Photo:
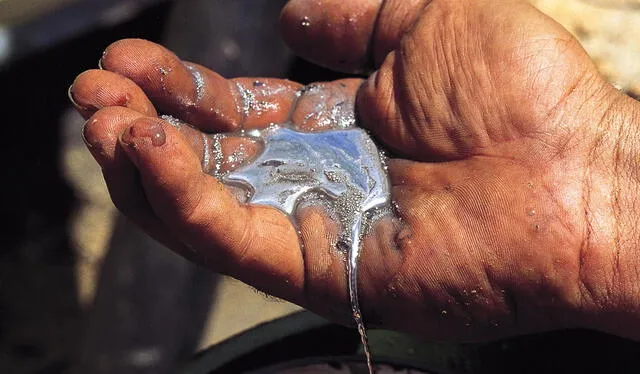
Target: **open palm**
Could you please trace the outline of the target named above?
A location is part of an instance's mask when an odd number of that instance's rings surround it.
[[[87,121],[84,138],[102,169],[113,200],[126,215],[173,250],[263,290],[340,321],[350,321],[343,253],[335,249],[341,227],[319,206],[302,207],[295,213],[296,228],[287,216],[274,208],[240,203],[235,192],[211,176],[216,164],[209,161],[212,133],[235,133],[220,139],[222,169],[229,170],[243,164],[237,149],[248,161],[260,148],[237,131],[290,121],[302,131],[318,131],[351,124],[355,117],[391,155],[389,175],[398,216],[379,219],[363,241],[359,282],[361,304],[367,323],[445,339],[483,339],[568,326],[592,327],[625,334],[604,312],[619,309],[624,320],[634,320],[640,300],[628,296],[640,277],[633,269],[637,243],[624,240],[633,233],[633,176],[626,168],[634,154],[624,140],[628,119],[638,115],[639,105],[603,81],[576,40],[557,24],[523,1],[379,0],[291,0],[282,13],[283,37],[301,56],[340,71],[376,71],[366,80],[350,79],[302,87],[290,81],[265,78],[225,79],[201,66],[183,62],[159,45],[139,40],[123,40],[110,45],[101,61],[101,69],[82,73],[71,88],[72,99]]]

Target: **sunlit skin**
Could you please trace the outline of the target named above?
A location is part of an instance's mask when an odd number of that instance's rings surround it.
[[[229,274],[265,292],[292,301],[339,322],[350,323],[344,255],[335,249],[340,228],[320,206],[298,210],[294,226],[290,218],[274,208],[239,203],[234,192],[203,170],[203,133],[226,133],[290,120],[303,131],[326,130],[337,123],[330,110],[318,110],[318,106],[355,105],[359,121],[392,156],[388,170],[399,219],[388,217],[377,222],[363,242],[359,283],[361,306],[368,325],[401,330],[435,340],[482,340],[569,327],[583,326],[640,340],[640,233],[636,203],[640,198],[638,157],[640,105],[601,79],[583,48],[566,30],[522,0],[291,0],[281,15],[283,37],[298,55],[335,70],[368,73],[367,78],[328,82],[294,100],[301,85],[290,81],[265,78],[225,79],[201,66],[184,63],[161,46],[142,40],[121,40],[108,47],[101,61],[101,69],[83,72],[69,89],[72,100],[87,121],[84,133],[90,151],[101,166],[114,203],[128,217],[169,248],[220,273]],[[226,137],[221,144],[226,156],[243,144],[250,158],[260,147],[240,137]],[[239,84],[266,105],[243,112]],[[175,128],[157,116],[167,113],[192,125]],[[203,89],[197,89],[194,71],[204,79]],[[237,167],[225,162],[222,169]]]

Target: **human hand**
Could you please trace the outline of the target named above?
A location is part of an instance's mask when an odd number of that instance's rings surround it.
[[[345,323],[350,319],[343,255],[335,247],[339,228],[320,207],[305,207],[295,213],[298,229],[277,209],[239,203],[231,190],[209,175],[211,165],[203,162],[207,140],[203,133],[233,132],[291,120],[303,131],[330,128],[355,105],[360,122],[391,154],[389,175],[400,221],[389,216],[378,221],[364,240],[360,262],[359,291],[363,315],[369,324],[447,340],[479,340],[565,327],[588,327],[636,338],[640,337],[640,295],[637,291],[638,234],[634,208],[638,197],[635,123],[640,119],[640,105],[602,80],[578,42],[556,23],[523,1],[481,0],[351,0],[291,0],[282,13],[283,36],[299,55],[340,71],[377,71],[365,81],[354,79],[320,84],[296,100],[299,84],[275,79],[224,79],[201,66],[184,64],[160,46],[139,40],[124,40],[110,45],[101,61],[103,69],[80,74],[70,91],[77,108],[88,119],[85,132],[86,143],[101,167],[115,205],[154,237],[177,252],[273,294]],[[231,136],[221,139],[222,152],[229,156],[242,145],[248,159],[259,150],[249,139]],[[167,113],[194,126],[173,127],[156,115]],[[253,95],[259,106],[250,106],[238,86]],[[223,163],[224,170],[237,167],[241,160]]]

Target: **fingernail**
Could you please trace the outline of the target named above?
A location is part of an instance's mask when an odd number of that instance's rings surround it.
[[[82,131],[82,138],[84,142],[88,148],[102,148],[102,144],[100,142],[96,141],[90,141],[87,136],[87,131],[88,127],[95,123],[97,123],[97,119],[93,118],[95,119],[85,121]]]
[[[136,147],[136,139],[145,138],[150,139],[153,146],[160,146],[166,143],[166,134],[161,124],[157,123],[150,123],[147,122],[143,123],[138,123],[133,125],[123,133],[122,140],[125,144]]]
[[[376,70],[369,76],[368,81],[369,81],[375,84],[377,80],[378,72],[378,70]]]
[[[98,67],[100,70],[104,70],[103,61],[107,54],[107,50],[104,50],[101,57],[100,58],[98,62]]]
[[[75,82],[69,86],[68,91],[68,97],[73,106],[84,115],[85,113],[91,109],[81,105],[74,99],[72,90]]]
[[[69,99],[74,106],[77,107],[79,106],[73,97],[72,88],[73,88],[73,84],[72,83],[69,87],[67,92],[68,96]]]

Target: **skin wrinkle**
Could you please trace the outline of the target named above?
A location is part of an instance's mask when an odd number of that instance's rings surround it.
[[[307,305],[313,305],[314,301],[317,297],[317,291],[316,293],[316,297],[313,297],[313,292],[309,291],[312,283],[307,280],[311,278],[309,273],[317,274],[317,269],[313,269],[311,261],[309,261],[310,247],[313,244],[304,242],[305,234],[302,227],[301,229],[302,235],[299,235],[300,239],[303,244],[300,248],[303,261],[303,286],[305,303],[310,303]],[[335,260],[329,251],[331,251],[329,238],[327,237],[326,243],[321,243],[317,246],[322,249],[326,244],[329,263],[322,269],[320,278],[316,277],[312,287],[317,290],[317,283],[319,282],[328,283],[328,269],[332,268]],[[306,208],[309,209],[320,209],[318,206],[313,208]],[[300,217],[300,212],[296,213],[298,219]],[[328,230],[325,225],[322,230]],[[299,224],[304,225],[302,221]],[[320,213],[314,213],[319,215]]]
[[[621,131],[617,131],[616,137],[614,144],[613,178],[612,185],[611,204],[613,209],[613,213],[615,221],[614,226],[614,245],[615,259],[613,277],[613,285],[616,282],[621,270],[620,264],[621,226],[620,217],[622,217],[622,209],[620,201],[621,187],[621,175],[622,177],[621,167],[623,162],[622,157],[622,136]]]
[[[410,117],[408,113],[401,108],[397,108],[397,103],[404,102],[403,88],[401,85],[404,70],[401,65],[403,61],[397,57],[398,52],[394,51],[392,54],[391,78],[390,76],[392,93],[389,97],[388,105],[384,112],[386,115],[382,123],[390,123],[394,128],[391,134],[398,133],[400,139],[408,139],[407,132],[415,139],[413,132],[411,127],[407,127],[399,126],[396,119],[392,118],[392,113],[400,115],[401,122],[406,124]],[[407,152],[404,152],[394,144],[392,148],[398,155],[407,156]],[[376,77],[376,79],[382,79],[380,72]],[[430,121],[430,118],[425,118],[425,121]]]
[[[611,122],[603,120],[610,116],[617,100],[614,100],[605,110],[601,117],[600,121],[596,122],[597,129],[596,134],[597,134],[587,160],[585,171],[586,176],[585,189],[594,184],[591,175],[597,171],[591,171],[594,167],[597,160],[603,156],[602,153],[596,154],[604,144],[605,135],[610,132]],[[614,172],[613,193],[611,197],[611,203],[614,213],[614,217],[619,216],[620,208],[620,204],[618,198],[620,190],[619,185],[619,181],[615,176],[619,174],[620,158],[620,133],[616,130],[616,138],[614,142]],[[619,280],[618,275],[620,272],[620,235],[619,222],[616,222],[614,230],[614,270],[612,274],[611,285],[615,285]],[[589,291],[591,300],[601,309],[610,304],[613,297],[612,291],[609,286],[604,288],[605,294],[603,300],[595,296],[595,292],[590,289],[586,284],[586,276],[581,270],[580,283]],[[585,218],[589,232],[581,249],[581,263],[584,263],[584,256],[591,243],[592,221],[589,217],[587,207],[591,205],[590,198],[590,192],[588,189],[584,195],[587,195],[585,205]]]
[[[405,84],[413,79],[420,81],[421,76],[415,77],[406,77],[411,70],[406,67],[410,59],[407,52],[412,46],[408,44],[413,42],[413,39],[406,37],[401,42],[399,50],[400,58],[396,55],[393,61],[393,76],[394,98],[396,105],[394,109],[396,113],[399,112],[402,122],[410,124],[406,129],[400,129],[411,136],[412,144],[417,139],[421,139],[421,133],[413,121],[417,119],[416,113],[410,113],[421,107],[413,103],[410,95],[407,91]],[[422,125],[426,128],[432,128],[434,119],[423,112],[421,118],[426,122]],[[405,107],[398,108],[397,103],[410,103]]]
[[[481,210],[474,216],[475,225],[479,225],[485,229],[485,236],[480,238],[481,243],[483,247],[491,249],[496,247],[498,245],[495,241],[492,235],[493,230],[489,230],[483,223],[488,220],[493,220],[492,217],[488,216],[489,212],[481,206]],[[485,276],[484,283],[489,287],[487,288],[495,292],[496,288],[492,285],[486,264],[493,262],[486,259],[492,256],[494,259],[493,263],[499,263],[494,260],[499,257],[491,251],[483,252],[480,255],[481,268]],[[465,186],[462,186],[458,193],[461,196],[471,196],[467,199],[474,201],[475,199],[474,192],[475,188],[470,185],[467,192],[472,194],[470,195],[465,194]],[[472,226],[472,222],[467,222],[464,225]],[[505,228],[500,227],[497,231],[503,230]],[[500,180],[495,183],[501,185]],[[480,190],[476,192],[480,195]],[[473,204],[469,205],[473,207]]]
[[[500,287],[498,287],[491,274],[490,268],[489,268],[488,264],[492,263],[492,261],[488,261],[484,260],[486,261],[482,261],[482,265],[480,267],[483,272],[485,282],[488,287],[488,291],[489,291],[494,295],[498,295]],[[496,263],[496,259],[500,256],[494,253],[492,257],[494,258],[493,263]]]
[[[357,92],[355,100],[355,107],[357,122],[363,127],[367,129],[371,136],[381,144],[385,144],[385,150],[398,157],[400,153],[390,142],[385,142],[381,134],[385,131],[390,131],[388,127],[395,127],[394,123],[391,118],[392,108],[394,103],[393,98],[395,94],[395,87],[391,86],[392,95],[377,95],[375,97],[379,100],[381,96],[384,98],[383,106],[384,110],[378,111],[372,108],[373,101],[371,92],[377,93],[381,91],[383,78],[389,69],[384,70],[381,68],[376,71],[368,78],[364,80]],[[383,65],[388,64],[388,61],[393,59],[394,51],[387,56]],[[384,129],[376,127],[381,124],[387,124]],[[391,79],[391,83],[395,85],[395,80]],[[365,113],[372,112],[368,114]]]
[[[471,129],[468,136],[471,140],[472,145],[466,148],[477,150],[475,149],[486,147],[491,141],[489,134],[491,130],[493,121],[488,121],[483,117],[482,112],[483,106],[479,106],[477,110],[471,111],[465,116],[462,106],[466,106],[469,101],[473,100],[463,88],[466,86],[482,85],[483,79],[478,79],[478,67],[480,64],[473,60],[469,60],[469,56],[480,55],[483,54],[468,50],[465,43],[456,43],[456,35],[465,33],[453,31],[461,27],[466,29],[470,23],[467,17],[461,20],[456,17],[451,23],[451,30],[450,34],[454,35],[453,42],[453,48],[449,48],[449,60],[447,64],[450,82],[453,89],[449,96],[453,98],[454,104],[449,106],[454,109],[454,114],[460,123],[483,123],[487,124],[487,128],[482,131],[476,131],[478,126],[464,126]],[[473,35],[473,30],[468,30],[465,32]],[[467,69],[459,68],[466,65]],[[467,16],[464,11],[462,16]],[[463,26],[458,26],[459,22]],[[480,63],[485,62],[480,59]],[[462,61],[461,64],[456,61]]]
[[[625,174],[630,181],[628,189],[624,192],[624,201],[632,200],[626,204],[630,205],[627,210],[633,212],[638,212],[640,190],[638,178],[638,147],[639,149],[638,134],[634,130],[640,122],[640,117],[637,112],[634,112],[630,122],[621,127],[619,131],[623,134],[626,141],[620,141],[626,145],[624,155]],[[627,215],[628,224],[625,226],[631,228],[631,236],[626,243],[632,248],[636,243],[640,242],[640,230],[634,230],[634,228],[640,227],[640,218],[637,214]],[[640,286],[631,282],[632,288],[630,294],[629,301],[625,300],[625,304],[629,303],[631,308],[637,308],[640,300]],[[619,267],[620,272],[625,271],[625,274],[631,273],[631,280],[635,274],[635,279],[640,278],[640,269],[634,265],[629,268]],[[628,250],[624,252],[625,258],[629,258],[631,263],[638,263],[638,254],[634,255],[632,250]],[[623,294],[623,290],[617,290],[617,294]],[[622,215],[619,221],[625,220],[624,215]],[[626,283],[630,283],[625,279]]]
[[[585,87],[585,82],[592,81],[594,77],[593,73],[585,68],[578,75],[562,94],[556,104],[547,110],[545,118],[541,119],[540,123],[544,125],[548,123],[550,119],[555,117],[561,109],[566,109],[569,99],[573,98],[576,92],[577,88],[581,87]],[[553,82],[550,81],[546,84],[550,84]],[[548,90],[542,90],[543,93]]]
[[[241,221],[244,222],[241,232],[236,248],[240,249],[233,251],[236,252],[232,257],[232,262],[229,261],[231,267],[242,267],[242,265],[249,257],[251,244],[254,240],[254,233],[253,226],[248,223],[256,221],[255,214],[256,210],[265,209],[261,207],[244,206],[242,210],[248,215],[247,219]]]
[[[299,230],[298,239],[298,248],[300,252],[301,258],[303,262],[303,274],[302,279],[303,299],[305,303],[308,303],[314,298],[310,297],[311,293],[309,290],[309,281],[308,283],[310,268],[311,266],[307,256],[307,246],[304,239],[304,234],[299,224],[295,227]]]
[[[380,26],[380,19],[384,11],[385,7],[389,4],[389,0],[382,0],[382,2],[378,9],[375,19],[373,23],[373,27],[371,31],[370,37],[367,41],[367,45],[365,51],[365,56],[363,63],[363,70],[372,70],[376,63],[376,41],[378,38],[374,37],[378,34],[378,29]]]
[[[633,153],[637,153],[630,150],[637,149],[637,144],[633,144],[634,138],[630,138],[635,132],[626,130],[628,125],[634,126],[636,124],[630,122],[623,125],[616,129],[612,156],[614,167],[612,174],[613,179],[611,200],[615,222],[614,227],[615,234],[614,238],[616,258],[615,259],[615,270],[613,276],[613,282],[620,282],[612,284],[623,284],[630,283],[624,278],[627,268],[622,266],[621,255],[627,256],[629,245],[627,243],[631,242],[631,248],[636,242],[631,237],[628,241],[624,240],[624,234],[629,235],[628,227],[632,228],[637,227],[638,217],[632,218],[636,214],[626,215],[636,222],[636,225],[625,220],[625,210],[635,212],[635,204],[637,197],[638,187],[633,191],[633,186],[638,184],[629,172],[635,169]],[[613,110],[613,105],[607,117],[612,123],[618,115],[617,110]],[[623,107],[622,96],[620,96],[615,104]],[[631,186],[629,191],[624,191],[623,186]],[[629,203],[627,197],[631,196],[633,200]],[[631,142],[631,146],[627,146],[629,139]],[[615,292],[620,294],[620,289]]]
[[[590,201],[590,190],[585,189],[583,200],[587,202],[584,208],[584,217],[586,221],[585,230],[585,238],[580,246],[578,260],[578,271],[577,273],[578,277],[577,282],[580,293],[580,309],[588,310],[589,306],[598,304],[597,298],[591,286],[585,281],[586,277],[585,273],[588,268],[585,265],[587,253],[590,252],[591,237],[593,230],[591,222],[589,218],[590,214],[588,206],[588,201]]]
[[[408,94],[405,88],[400,84],[411,80],[405,77],[406,72],[411,70],[406,68],[405,62],[407,59],[405,55],[407,50],[401,46],[399,50],[402,58],[395,57],[393,61],[392,72],[393,70],[393,98],[396,103],[411,102]],[[414,104],[405,107],[394,107],[394,112],[400,115],[401,122],[409,125],[400,127],[401,134],[403,134],[402,139],[407,139],[410,135],[411,143],[415,144],[417,139],[423,139],[423,132],[417,129],[421,126],[415,125],[416,115],[411,113],[416,109],[421,107]],[[433,128],[433,118],[423,111],[421,118],[424,121],[423,126],[428,129]],[[404,39],[401,45],[409,43],[408,39]],[[436,153],[431,148],[426,151],[432,154]],[[429,154],[426,154],[425,159],[431,158]]]
[[[406,0],[383,0],[376,18],[370,40],[371,49],[369,59],[375,63],[384,61],[390,52],[378,47],[376,41],[383,38],[380,34],[381,20],[383,15],[393,15],[397,13]],[[406,25],[406,20],[413,17],[414,21],[409,25],[405,31],[406,34],[410,34],[414,30],[416,25],[425,12],[426,7],[434,0],[423,0],[422,8],[411,11],[405,12],[403,19],[398,21],[397,24]],[[389,9],[390,4],[395,5],[395,9]],[[388,19],[385,18],[385,22],[389,22]]]
[[[455,93],[461,91],[455,88],[459,85],[458,78],[454,79],[453,76],[460,77],[460,74],[455,75],[457,64],[453,63],[456,58],[450,52],[456,50],[455,45],[451,48],[439,48],[440,55],[444,56],[444,63],[440,64],[445,69],[441,74],[449,79],[449,87],[444,87],[444,92],[435,94],[435,97],[444,96],[448,101],[448,108],[452,111],[454,118],[453,123],[465,123],[474,122],[474,119],[466,119],[462,114],[461,105],[465,105],[467,99],[458,97]],[[445,130],[449,133],[448,138],[453,140],[457,145],[457,152],[462,153],[455,158],[463,157],[471,152],[469,150],[478,146],[482,146],[482,144],[470,144],[467,139],[476,139],[471,141],[475,143],[482,137],[481,134],[470,135],[472,133],[466,134],[452,133],[451,130]],[[415,138],[420,138],[424,137],[423,132],[420,125],[415,125],[411,126]],[[429,119],[428,106],[422,105],[419,102],[413,105],[422,109],[424,117]],[[445,19],[441,24],[442,26],[435,29],[436,31],[447,25],[455,29],[455,19],[449,22]],[[403,44],[402,50],[412,50],[411,45]],[[469,80],[472,79],[465,70],[463,75]],[[427,82],[423,82],[421,87],[427,87]],[[422,81],[423,76],[416,77]],[[442,38],[435,35],[435,39]],[[435,43],[439,47],[442,43]],[[437,57],[434,61],[440,61]],[[455,44],[455,40],[450,42]],[[450,128],[455,130],[455,127]],[[411,69],[404,69],[409,71]]]
[[[376,122],[380,124],[386,124],[386,126],[394,126],[397,132],[397,127],[391,117],[392,113],[395,113],[397,108],[395,108],[396,98],[400,89],[397,87],[400,81],[392,77],[391,82],[391,88],[392,94],[388,96],[381,112],[384,116]],[[373,80],[373,88],[375,92],[382,91],[381,87],[383,75],[388,73],[383,73],[377,72]],[[386,59],[392,59],[392,66],[391,73],[395,78],[396,71],[395,66],[397,62],[395,58],[395,52],[392,52]],[[398,149],[387,144],[387,149],[392,149],[395,155],[401,155]],[[376,132],[383,132],[381,129],[373,132],[373,136],[378,139]],[[381,144],[387,143],[380,137]],[[406,135],[400,134],[400,138],[406,138]],[[389,132],[388,127],[385,130]],[[375,116],[378,116],[377,112]]]
[[[633,310],[638,308],[638,304],[640,304],[637,300],[640,300],[640,285],[632,283],[630,284],[634,285],[630,293],[630,300],[625,302],[624,304],[630,303],[630,309]],[[639,200],[640,191],[636,188],[635,194],[633,200],[632,207],[632,211],[638,211]],[[633,272],[632,277],[636,279],[640,278],[640,268],[631,266],[631,272]],[[632,239],[632,243],[640,243],[640,233],[637,229]],[[640,217],[636,216],[632,218],[634,219],[633,223],[631,227],[640,227]],[[637,257],[636,255],[636,259],[632,259],[632,263],[638,263]],[[618,294],[622,294],[622,290],[616,290]]]
[[[206,175],[203,171],[201,178],[197,178],[198,184],[193,187],[198,191],[197,195],[197,199],[191,203],[189,207],[186,209],[182,206],[176,210],[181,211],[179,215],[183,218],[180,220],[185,222],[187,226],[192,222],[198,222],[194,218],[199,208],[201,209],[201,207],[203,196],[203,186]]]
[[[422,305],[431,305],[433,302],[434,292],[438,287],[443,288],[442,280],[440,280],[433,278],[433,274],[427,266],[429,262],[425,262],[423,266],[418,268],[418,274],[426,277],[424,284],[431,284],[430,289],[427,289],[423,286],[417,287],[419,288],[422,300]],[[429,253],[441,250],[435,248],[430,244],[428,244],[424,241],[416,242],[412,240],[412,253],[420,253],[424,256],[429,257]],[[452,293],[448,288],[444,287],[445,291],[449,294],[449,299],[458,302],[458,297]],[[456,260],[457,265],[452,267],[454,269],[461,269],[461,263],[455,259],[457,258],[452,258],[452,260]],[[410,220],[411,221],[421,220],[417,217]],[[431,249],[427,250],[421,246],[426,246]],[[469,313],[465,311],[464,314],[466,315]],[[448,224],[443,222],[441,223],[446,225]],[[416,239],[420,239],[420,237],[416,237]],[[455,274],[458,274],[457,270]]]
[[[481,59],[482,71],[488,76],[483,82],[488,85],[487,93],[489,96],[493,92],[500,92],[503,88],[496,85],[498,78],[494,75],[489,63],[487,62],[486,58]],[[517,122],[511,112],[511,108],[507,105],[501,105],[496,108],[492,108],[494,113],[498,113],[497,117],[503,120],[495,122],[509,123],[513,123],[516,124]],[[507,136],[504,134],[505,130],[503,127],[499,132],[503,136],[497,136],[490,126],[488,130],[489,139],[494,139],[498,138],[507,142],[517,140],[519,135],[523,134],[511,133]],[[495,38],[494,34],[499,31],[491,30],[485,38],[483,38],[476,50],[481,51],[489,50],[491,46],[489,42]],[[490,114],[493,111],[486,110],[483,117],[485,123],[491,123]],[[521,126],[516,125],[515,128],[521,128]]]
[[[566,217],[570,217],[572,215],[563,207],[559,197],[556,196],[556,195],[546,183],[539,184],[546,194],[548,198],[553,204],[554,210],[558,210],[558,215],[562,214]],[[577,230],[573,225],[569,223],[562,220],[561,224],[568,233],[575,234]],[[531,172],[533,173],[533,169]]]
[[[586,224],[586,239],[580,247],[578,262],[578,288],[580,292],[580,308],[583,310],[587,310],[591,309],[591,306],[595,306],[598,310],[602,310],[602,305],[596,291],[584,280],[587,278],[586,273],[588,269],[585,264],[587,255],[591,250],[589,240],[593,231],[591,224]],[[589,214],[588,208],[585,207],[585,218],[588,218]]]
[[[445,77],[442,82],[444,86],[439,86],[437,82],[431,81],[432,86],[428,86],[434,91],[432,94],[437,99],[443,98],[447,101],[448,107],[442,108],[438,108],[438,111],[446,110],[447,117],[440,120],[438,124],[440,135],[445,137],[444,142],[446,142],[446,138],[453,140],[455,146],[451,158],[458,159],[464,158],[460,153],[466,153],[465,144],[461,142],[462,138],[459,133],[462,130],[457,125],[463,123],[459,109],[459,104],[452,95],[455,90],[455,81],[451,74],[455,71],[456,67],[451,62],[452,58],[450,52],[456,48],[455,30],[451,30],[454,35],[445,43],[435,43],[436,50],[435,57],[438,72],[441,77]],[[432,37],[436,40],[442,41],[447,39],[445,28],[451,25],[451,20],[442,15],[439,16],[444,19],[434,28]],[[415,104],[421,108],[425,117],[429,114],[424,111],[430,108],[419,101]],[[419,77],[422,83],[416,87],[425,86],[424,75]],[[414,122],[413,126],[418,129],[419,125]],[[441,7],[433,12],[443,11]],[[453,130],[457,136],[451,137]],[[421,134],[420,138],[424,138],[425,134]],[[447,47],[450,42],[452,47]],[[417,46],[412,47],[418,50]],[[449,126],[444,124],[449,122]],[[409,72],[413,69],[407,69]],[[464,131],[468,131],[465,127]]]
[[[394,284],[399,281],[401,274],[399,270],[404,268],[407,257],[405,252],[402,248],[402,244],[398,242],[398,235],[399,226],[396,218],[385,217],[373,223],[372,229],[367,235],[362,244],[366,246],[367,251],[362,253],[360,261],[374,255],[383,264],[368,261],[361,265],[360,281],[364,275],[375,273],[379,279],[373,278],[375,282],[365,283],[358,286],[362,293],[366,293],[370,296],[362,299],[367,301],[359,304],[369,326],[381,326],[383,317],[379,309],[385,309],[388,304],[384,296],[392,294],[395,288]],[[364,264],[374,264],[369,267]],[[375,300],[381,300],[376,304]],[[377,304],[383,304],[381,308]]]
[[[611,299],[611,291],[609,287],[605,287],[605,299],[603,300],[599,297],[596,291],[589,286],[587,280],[588,274],[583,271],[586,254],[591,251],[592,232],[594,232],[593,223],[588,207],[592,205],[591,200],[591,192],[590,187],[594,182],[592,176],[597,171],[591,170],[595,167],[595,163],[599,156],[594,154],[603,146],[602,141],[610,131],[611,122],[605,120],[614,109],[615,105],[615,99],[605,109],[599,121],[596,122],[597,129],[595,138],[587,159],[585,170],[584,196],[583,201],[585,208],[586,237],[583,239],[585,244],[580,247],[580,259],[579,284],[583,289],[583,298],[585,289],[588,299],[586,303],[590,302],[602,310],[608,303],[607,300]],[[615,224],[614,243],[615,261],[614,266],[618,271],[614,271],[612,275],[611,284],[616,284],[617,273],[619,272],[619,233],[618,223]],[[619,132],[614,147],[614,175],[616,175],[618,167],[618,158]],[[611,205],[615,214],[617,202],[616,199],[618,187],[616,186],[617,182],[614,177],[613,193],[611,197]]]
[[[551,44],[555,46],[558,45],[564,45],[568,47],[579,45],[572,42],[572,39],[565,36],[551,35],[545,34],[542,36],[540,36],[526,40],[523,45],[527,46],[535,44],[539,44],[541,42],[546,46]],[[554,47],[549,47],[545,48],[537,48],[537,54],[544,52],[553,52],[555,57],[553,62],[557,62],[564,54],[568,49],[567,47],[563,50],[558,50]],[[535,54],[532,49],[532,54],[524,56],[526,60],[535,61],[536,53]],[[531,70],[544,71],[544,69],[539,69],[541,68],[537,67]],[[551,66],[555,66],[555,63],[549,63],[547,67]],[[554,53],[559,51],[560,53]]]
[[[490,248],[494,247],[494,244],[490,242],[485,242],[483,243],[484,247]],[[483,213],[481,213],[479,217],[485,218],[486,215]],[[472,196],[468,199],[473,200],[474,200]],[[499,185],[501,184],[499,182],[495,182]],[[462,195],[466,196],[466,194],[462,193]],[[485,235],[484,237],[490,237],[486,235]],[[473,190],[472,188],[471,190]]]
[[[401,280],[398,278],[402,275],[400,270],[406,267],[405,262],[407,259],[406,253],[402,250],[398,241],[398,232],[401,228],[398,220],[394,218],[390,223],[384,223],[384,218],[376,224],[376,228],[372,231],[373,239],[369,234],[369,241],[373,240],[376,246],[376,250],[370,249],[367,253],[380,253],[385,254],[385,260],[389,256],[393,257],[393,263],[386,261],[384,267],[384,277],[376,282],[379,286],[373,285],[373,289],[376,296],[371,298],[373,300],[385,300],[385,295],[392,295],[396,283]],[[373,302],[368,305],[370,303],[361,304],[364,316],[371,315],[375,308],[370,305],[376,305]],[[382,226],[387,224],[392,226],[387,234]],[[382,325],[382,317],[378,317],[377,325]]]
[[[605,152],[605,142],[608,138],[611,125],[609,121],[605,121],[605,118],[609,115],[614,105],[608,105],[603,112],[598,121],[594,122],[596,127],[595,132],[594,139],[588,147],[589,150],[586,162],[587,169],[588,168],[594,167],[596,162],[603,156],[603,153],[597,153],[598,151]],[[579,112],[581,112],[583,105],[580,105]],[[595,94],[592,98],[597,98]]]
[[[478,148],[477,153],[482,153],[483,149],[498,145],[495,139],[499,139],[501,144],[506,144],[520,138],[520,135],[503,127],[492,126],[488,126],[487,129],[485,144],[480,144],[476,146]],[[484,107],[480,114],[483,123],[489,124],[494,123],[508,123],[508,117],[505,113],[505,106],[499,106],[492,111]],[[489,88],[482,91],[492,92],[497,90],[497,88],[492,81],[493,78],[489,69],[485,67],[482,71],[486,73],[487,78],[483,80],[489,85]],[[501,120],[494,121],[490,116],[496,116]]]
[[[172,226],[178,223],[181,231],[185,230],[196,233],[196,234],[201,231],[205,231],[201,225],[196,224],[201,221],[197,218],[202,214],[200,211],[210,209],[209,205],[203,208],[204,186],[207,175],[201,171],[201,177],[198,178],[197,185],[194,187],[198,190],[197,197],[190,205],[188,209],[184,209],[184,206],[174,208],[181,219],[177,220],[179,222],[165,222],[167,225]],[[161,217],[165,216],[154,208],[157,216]],[[201,246],[206,248],[205,243],[200,243]],[[206,222],[205,225],[211,225],[211,222]],[[193,243],[188,243],[186,244],[190,245]]]

